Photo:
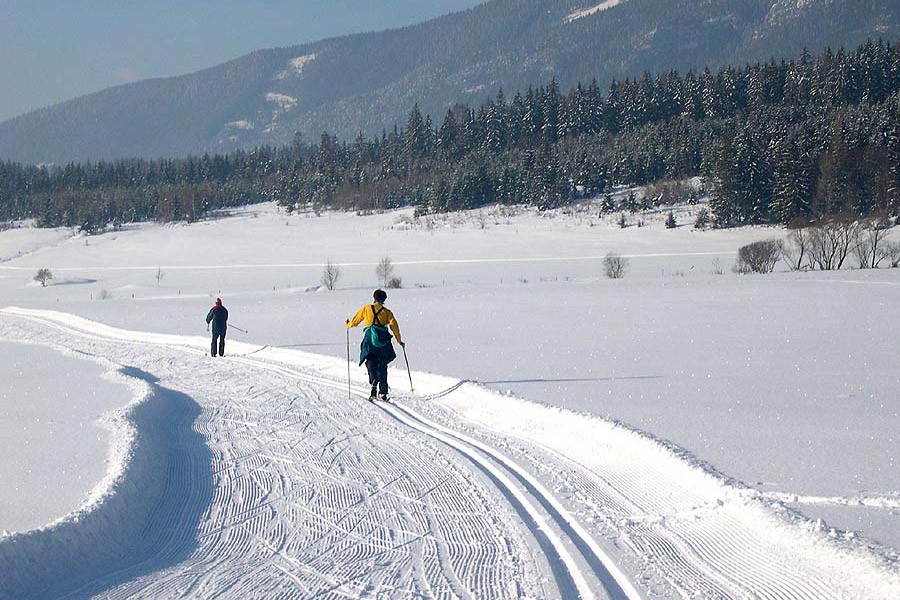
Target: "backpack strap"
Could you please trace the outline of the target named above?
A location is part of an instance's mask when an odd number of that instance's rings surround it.
[[[384,310],[384,306],[383,306],[379,309],[376,311],[374,304],[370,307],[372,308],[373,316],[373,325],[378,325],[383,326],[380,322],[378,318],[379,314]]]

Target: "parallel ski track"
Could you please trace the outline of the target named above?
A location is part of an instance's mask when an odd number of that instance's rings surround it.
[[[581,523],[600,520],[600,531],[618,531],[619,541],[650,562],[644,567],[664,583],[662,597],[771,600],[843,600],[852,596],[824,565],[795,556],[785,539],[761,539],[770,530],[753,527],[753,510],[764,511],[762,506],[722,503],[702,495],[656,470],[666,467],[636,461],[608,469],[601,460],[592,466],[574,461],[531,439],[519,439],[483,424],[464,433],[437,423],[443,409],[422,403],[417,411],[406,405],[379,402],[374,405],[403,430],[430,439],[440,447],[449,448],[481,474],[506,499],[548,560],[556,592],[535,592],[536,587],[503,591],[513,596],[607,597],[630,600],[642,597]],[[330,458],[324,469],[308,469],[299,479],[307,482],[316,477],[335,481],[291,508],[302,515],[320,492],[336,495],[318,503],[324,506],[347,506],[359,501],[359,515],[351,511],[315,522],[320,528],[312,532],[289,527],[302,519],[287,519],[262,539],[260,534],[231,536],[232,530],[259,532],[255,523],[278,520],[264,498],[296,494],[290,477],[273,475],[270,464],[294,459],[295,445],[305,443],[303,435],[285,440],[283,450],[266,455],[222,455],[214,461],[227,485],[216,485],[213,506],[235,507],[204,521],[200,536],[230,550],[199,556],[189,570],[168,578],[165,589],[142,580],[140,584],[164,597],[203,596],[213,590],[226,596],[297,597],[283,592],[287,585],[304,597],[404,596],[408,589],[391,589],[394,581],[411,581],[419,594],[430,597],[478,598],[480,590],[504,588],[496,573],[491,580],[481,566],[489,559],[472,557],[460,563],[458,549],[468,547],[477,555],[491,544],[472,545],[472,539],[484,538],[484,523],[474,519],[457,524],[454,495],[427,491],[400,476],[385,478],[394,465],[371,463],[373,473],[350,479],[380,483],[358,496],[338,469],[351,469],[367,451],[367,433],[344,428],[346,437],[306,449]],[[260,436],[307,428],[311,419],[328,419],[329,414],[308,414],[300,420],[291,408],[297,397],[277,390],[286,379],[309,385],[301,389],[319,397],[303,406],[315,407],[347,394],[347,384],[250,353],[213,362],[275,377],[270,384],[263,375],[252,378],[247,399],[274,407],[262,420],[250,403],[224,414],[205,414],[197,427],[216,449],[222,431],[212,424],[226,418]],[[340,582],[353,581],[359,563],[371,564],[373,542],[386,554],[401,545],[415,549],[399,571],[375,571],[363,593]],[[433,531],[449,518],[455,526],[443,528],[442,535],[395,537],[404,527],[390,529],[388,538],[365,517],[372,513],[404,523],[409,532]],[[429,498],[423,510],[398,510],[397,514],[379,513],[378,498],[385,496]],[[214,575],[224,570],[222,562],[246,555],[250,574],[223,588]],[[16,315],[69,335],[115,344],[117,340],[44,318]],[[532,473],[541,472],[574,495],[575,505],[569,510]],[[163,347],[201,357],[205,352],[194,346],[127,339],[128,344]],[[408,440],[391,448],[411,464],[423,460]],[[273,572],[258,555],[260,548],[283,559]],[[366,406],[367,387],[350,387],[358,405]],[[318,555],[342,556],[342,566],[318,562]],[[646,484],[656,478],[667,481],[664,495]],[[139,588],[132,585],[107,596],[122,599]],[[230,374],[217,371],[213,387],[227,384]],[[440,490],[448,481],[434,476],[429,490]],[[460,382],[451,389],[426,398],[439,398],[460,388],[467,382]],[[585,497],[587,509],[579,509],[578,496]],[[330,586],[325,593],[320,586],[324,580]],[[566,474],[561,481],[553,471]],[[438,560],[418,560],[427,555]]]
[[[330,595],[357,597],[360,590],[346,588],[339,582],[353,580],[361,565],[371,562],[372,556],[361,552],[384,532],[372,526],[371,513],[378,514],[378,508],[372,506],[372,493],[332,498],[320,502],[325,506],[348,506],[356,502],[365,507],[358,522],[348,522],[347,514],[314,533],[270,529],[265,540],[251,532],[262,530],[259,521],[280,523],[264,500],[273,492],[282,495],[290,480],[275,480],[265,464],[279,457],[221,455],[214,457],[215,475],[225,483],[215,486],[212,507],[222,507],[230,513],[202,521],[208,527],[199,532],[206,545],[220,550],[194,558],[188,572],[180,571],[156,581],[144,577],[108,592],[107,598],[141,596],[180,597],[204,594],[214,588],[217,595],[275,597],[285,588],[285,581],[271,578],[271,568],[266,578],[245,575],[225,586],[208,579],[223,571],[221,562],[243,557],[256,564],[253,574],[269,566],[267,562],[250,558],[261,546],[277,556],[308,556],[308,561],[287,560],[292,565],[291,588],[312,592],[316,580],[330,581]],[[588,581],[582,559],[576,560],[556,531],[565,527],[572,530],[572,524],[561,523],[553,525],[506,473],[449,430],[442,431],[396,405],[377,404],[396,421],[451,448],[481,470],[512,506],[537,540],[557,580],[557,593],[564,597],[635,599],[641,597],[631,589],[629,596],[615,587],[609,594]],[[468,564],[457,565],[449,558],[485,536],[485,523],[457,518],[469,511],[450,499],[466,496],[466,492],[442,495],[445,505],[429,504],[425,526],[432,530],[442,520],[447,537],[435,536],[437,561],[409,566],[410,576],[418,583],[419,593],[435,597],[475,598],[497,593],[506,585],[496,572],[486,573],[480,565],[486,557],[473,557]],[[316,386],[342,392],[347,388],[331,380],[248,357],[234,357],[224,361],[211,361],[219,366],[230,362]],[[18,315],[50,329],[106,344],[116,340],[37,317]],[[212,448],[220,448],[217,428],[210,426],[222,416],[212,412],[197,422],[197,429],[211,441]],[[281,386],[272,385],[255,392],[265,397],[267,406],[287,406],[292,401],[274,390]],[[326,554],[341,554],[343,566],[331,564],[317,568],[316,557],[323,552],[309,552],[326,542]],[[284,421],[277,412],[270,415],[266,424],[278,424],[266,434],[303,425],[297,421]],[[397,576],[373,577],[368,592],[386,591]],[[236,413],[230,422],[252,428],[259,424],[258,415]],[[205,353],[193,347],[165,345],[201,358]],[[399,542],[393,538],[374,543],[387,553]],[[351,454],[377,463],[378,459],[367,454],[368,448],[357,448]],[[327,471],[302,476],[303,481],[332,476]],[[446,581],[446,591],[431,589],[429,581]],[[347,485],[328,487],[329,493],[346,494]],[[250,534],[228,539],[233,529],[250,530]],[[409,449],[407,458],[410,462],[422,460],[415,449]],[[382,487],[403,483],[402,472]],[[420,536],[403,544],[432,544]],[[129,341],[136,346],[160,346],[156,342]],[[412,489],[387,492],[402,496],[416,492]],[[541,498],[542,505],[558,505],[553,498]],[[344,441],[353,445],[355,432],[350,431]],[[386,514],[375,518],[375,522],[399,517]],[[147,562],[164,562],[164,556],[152,556]],[[312,582],[296,574],[310,571]],[[401,519],[415,520],[414,514],[399,515]],[[354,394],[362,398],[365,392],[357,387]],[[515,476],[527,480],[527,473],[517,472]],[[447,481],[437,481],[432,486],[435,490]],[[411,521],[411,532],[422,528]],[[163,529],[173,527],[176,523],[163,523]],[[446,527],[447,518],[452,520],[454,527]],[[294,510],[305,512],[301,503]],[[480,580],[474,587],[470,577]],[[310,538],[320,540],[310,546]],[[221,382],[211,381],[212,388]],[[422,556],[421,550],[411,556]]]
[[[433,438],[451,447],[484,472],[516,509],[547,555],[552,568],[561,563],[563,568],[554,568],[563,597],[596,598],[596,594],[587,580],[578,561],[569,550],[563,539],[555,530],[560,530],[580,552],[582,561],[586,561],[595,576],[604,586],[603,594],[614,600],[639,600],[642,596],[596,542],[552,494],[526,470],[498,451],[474,439],[427,420],[410,409],[394,403],[377,402],[377,406],[408,427]],[[231,361],[276,373],[296,380],[344,392],[344,384],[327,378],[314,376],[298,370],[251,357],[247,355],[227,357]],[[550,516],[545,515],[511,479],[503,469],[514,475]],[[72,335],[86,335],[83,331],[40,319],[35,320]],[[354,385],[352,391],[358,399],[368,398],[368,390]],[[181,350],[198,355],[206,354],[193,347],[180,346]],[[105,340],[109,339],[88,334],[96,339]],[[155,345],[151,342],[135,342]]]

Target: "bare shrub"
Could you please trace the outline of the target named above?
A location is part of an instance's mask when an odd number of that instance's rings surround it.
[[[341,278],[342,272],[341,268],[337,265],[333,264],[329,259],[324,266],[321,278],[321,284],[330,291],[334,291],[340,278]]]
[[[860,269],[878,268],[880,263],[885,257],[881,251],[890,227],[890,221],[883,218],[872,218],[861,221],[856,229],[853,250],[858,261]]]
[[[879,253],[882,259],[888,259],[891,268],[896,268],[900,267],[900,243],[896,242],[885,242],[880,246]]]
[[[739,249],[736,271],[743,274],[750,273],[771,273],[774,269],[775,265],[781,257],[783,249],[783,241],[779,239],[771,239],[755,242],[744,246]]]
[[[159,267],[155,275],[155,278],[157,282],[157,287],[159,287],[161,283],[162,279],[164,279],[166,275],[167,274],[160,269]]]
[[[376,276],[381,285],[386,288],[388,287],[388,283],[394,274],[394,268],[390,257],[385,256],[380,261],[376,267]]]
[[[690,202],[695,195],[695,191],[692,186],[685,182],[677,181],[666,180],[660,181],[648,186],[645,191],[645,201],[652,206],[667,206],[679,204],[684,204]]]
[[[715,258],[712,263],[713,269],[712,273],[716,275],[720,275],[724,274],[724,270],[720,258]]]
[[[800,221],[796,221],[789,225],[790,230],[783,248],[782,258],[788,266],[791,271],[798,271],[804,268],[804,260],[808,259],[810,243],[810,232],[805,222]]]
[[[848,217],[838,216],[810,229],[810,265],[821,270],[837,270],[841,269],[857,237],[858,225],[854,220]]]
[[[385,285],[386,289],[398,289],[402,288],[402,278],[398,276],[391,276],[387,281]]]
[[[36,274],[33,279],[41,284],[42,287],[46,287],[48,282],[53,279],[53,275],[51,271],[47,268],[40,268]]]
[[[98,299],[103,300],[113,299],[112,298],[112,294],[108,290],[104,288],[105,289],[101,289],[98,295]]]
[[[628,259],[616,253],[610,252],[605,257],[603,263],[606,276],[611,279],[619,279],[624,277],[629,263]]]

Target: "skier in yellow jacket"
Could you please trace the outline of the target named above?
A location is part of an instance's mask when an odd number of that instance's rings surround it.
[[[380,289],[375,291],[373,295],[374,303],[365,305],[351,318],[345,322],[347,328],[352,328],[364,323],[365,328],[360,351],[360,364],[366,363],[371,388],[369,400],[373,400],[377,397],[386,401],[388,397],[387,365],[396,358],[388,327],[401,347],[405,347],[398,324],[392,312],[384,306],[388,294]]]

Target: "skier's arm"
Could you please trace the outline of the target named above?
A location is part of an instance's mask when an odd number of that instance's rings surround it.
[[[206,323],[209,325],[213,317],[214,311],[211,309],[208,313],[207,317],[206,318]]]
[[[391,312],[388,324],[394,336],[399,344],[404,345],[398,323]]]
[[[227,324],[228,318],[228,310],[223,307],[221,310],[224,312],[224,319]]]
[[[346,321],[346,328],[352,328],[356,327],[364,321],[366,311],[369,306],[365,306],[358,311],[354,316]]]

